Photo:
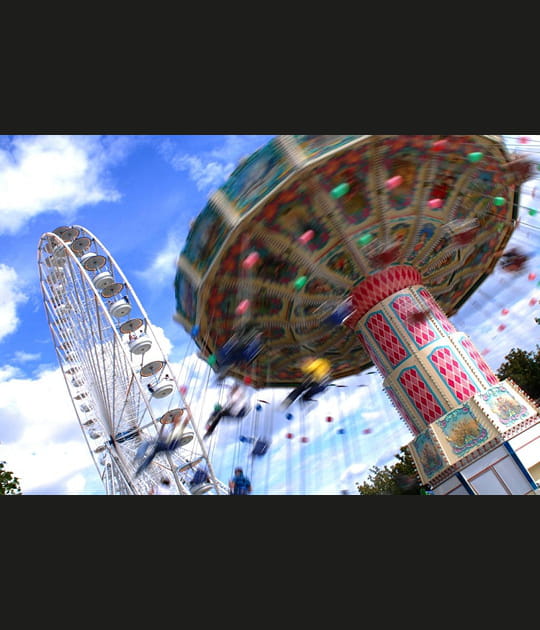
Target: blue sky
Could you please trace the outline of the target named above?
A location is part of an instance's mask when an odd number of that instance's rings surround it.
[[[87,136],[0,136],[0,458],[18,476],[24,493],[77,494],[103,494],[104,490],[77,423],[56,356],[43,309],[36,262],[39,236],[61,225],[81,225],[96,235],[113,255],[166,344],[180,380],[196,370],[201,386],[187,395],[197,402],[196,411],[202,424],[220,392],[204,390],[207,367],[195,357],[196,349],[188,334],[172,319],[175,304],[173,284],[176,259],[184,244],[191,222],[203,208],[210,194],[221,185],[240,160],[270,140],[272,136],[225,135]],[[225,482],[238,462],[250,471],[256,493],[354,493],[354,482],[365,478],[371,466],[391,464],[395,453],[412,437],[387,400],[377,373],[364,373],[341,382],[344,386],[321,398],[318,406],[302,417],[292,408],[292,420],[272,411],[287,391],[261,393],[252,391],[253,399],[264,398],[271,402],[239,424],[223,422],[212,439],[211,454],[218,475]],[[512,346],[533,349],[540,340],[540,329],[533,321],[540,311],[530,300],[540,298],[538,252],[540,219],[523,209],[522,222],[511,240],[532,255],[527,273],[510,276],[497,270],[453,320],[469,336],[495,370]],[[269,454],[254,463],[239,435],[259,431],[262,425],[273,437]],[[540,136],[529,136],[525,145],[516,136],[506,137],[510,148],[539,156]],[[534,179],[525,185],[521,203],[528,208],[539,208]],[[528,273],[538,271],[539,279],[530,281]],[[496,328],[502,323],[507,327],[501,333]],[[502,307],[511,311],[502,316]]]

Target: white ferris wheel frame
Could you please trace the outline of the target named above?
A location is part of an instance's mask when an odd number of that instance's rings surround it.
[[[107,494],[149,494],[163,476],[169,477],[172,494],[228,494],[228,488],[217,479],[207,451],[190,408],[177,382],[172,368],[156,336],[149,318],[135,291],[109,251],[91,231],[81,226],[75,225],[58,228],[41,236],[38,246],[38,268],[43,300],[48,324],[60,367],[82,432]],[[157,362],[163,364],[158,374],[167,374],[172,387],[169,404],[164,407],[165,398],[155,401],[141,375],[141,368],[148,363],[145,359],[148,351],[136,356],[130,351],[128,335],[120,331],[122,317],[113,318],[101,294],[93,282],[94,278],[79,259],[91,250],[95,255],[105,257],[105,262],[97,271],[106,267],[116,283],[123,284],[122,292],[139,314],[127,313],[128,320],[141,319]],[[162,428],[161,420],[168,412],[182,409],[182,419],[187,421],[180,448],[158,455],[147,469],[137,476],[136,452],[143,442],[155,440]],[[84,237],[90,239],[90,245],[79,256],[70,246],[75,239]],[[189,479],[201,465],[208,475],[206,482],[195,485]],[[78,234],[71,240],[61,238],[68,229]],[[141,355],[141,366],[136,366],[134,358]]]

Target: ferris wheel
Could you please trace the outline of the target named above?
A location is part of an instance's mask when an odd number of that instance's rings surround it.
[[[150,494],[165,476],[174,494],[188,495],[207,494],[228,494],[228,488],[217,479],[212,464],[189,407],[176,380],[173,369],[160,345],[148,316],[132,287],[110,253],[94,234],[80,226],[62,226],[41,235],[37,252],[39,276],[46,316],[59,363],[83,434],[107,494]],[[183,428],[175,450],[160,453],[144,471],[139,468],[142,453],[155,441],[168,424],[176,423],[181,417]]]

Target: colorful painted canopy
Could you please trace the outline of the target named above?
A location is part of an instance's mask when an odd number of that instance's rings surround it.
[[[522,163],[508,155],[500,136],[390,136],[299,135],[277,137],[240,164],[195,220],[180,256],[175,280],[176,318],[193,337],[206,359],[227,341],[240,322],[252,321],[263,329],[264,350],[246,370],[231,371],[239,379],[249,375],[255,387],[296,385],[302,378],[300,364],[307,356],[324,356],[331,361],[335,379],[358,373],[372,364],[356,334],[345,325],[324,326],[323,322],[330,312],[348,296],[352,288],[387,265],[413,265],[448,317],[455,313],[494,268],[517,224],[519,184],[528,177]]]

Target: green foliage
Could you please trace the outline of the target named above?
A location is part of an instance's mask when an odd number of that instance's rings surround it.
[[[5,462],[0,461],[0,495],[21,494],[21,491],[18,478],[13,475],[13,473],[4,469]]]
[[[501,365],[496,373],[500,380],[510,378],[532,398],[537,400],[540,396],[540,346],[537,345],[535,351],[527,351],[520,349],[513,349],[506,355],[505,360]]]
[[[406,447],[401,447],[400,452],[396,454],[397,462],[390,467],[386,466],[382,469],[377,466],[371,468],[367,481],[362,484],[357,484],[360,495],[403,495],[420,494],[420,483],[414,461],[410,452]]]

